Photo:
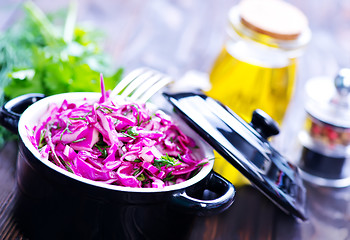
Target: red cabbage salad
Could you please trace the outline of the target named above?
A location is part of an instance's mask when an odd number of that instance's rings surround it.
[[[71,103],[66,100],[61,104],[51,103],[45,115],[41,117],[38,124],[33,129],[30,139],[35,148],[39,150],[41,157],[78,176],[96,181],[114,185],[141,188],[161,188],[180,183],[196,175],[201,168],[209,162],[207,158],[195,159],[194,152],[197,147],[194,141],[183,133],[170,117],[161,110],[152,111],[143,104],[132,102],[116,100],[109,98],[109,93],[102,88],[102,94],[99,100],[92,103],[84,101],[80,104]]]

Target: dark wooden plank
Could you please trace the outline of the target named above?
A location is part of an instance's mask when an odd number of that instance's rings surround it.
[[[0,152],[0,208],[0,233],[1,239],[22,239],[20,232],[17,228],[16,224],[12,216],[12,211],[14,202],[15,186],[15,174],[17,151],[17,141],[8,142]]]

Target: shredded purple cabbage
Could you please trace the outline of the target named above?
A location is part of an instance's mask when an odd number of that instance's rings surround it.
[[[128,102],[118,103],[109,98],[109,92],[104,91],[103,80],[101,81],[102,95],[99,101],[92,104],[86,103],[79,105],[64,100],[61,105],[51,104],[47,112],[41,119],[38,125],[33,129],[34,133],[30,138],[33,144],[39,151],[42,157],[79,176],[89,179],[115,185],[142,188],[160,188],[182,182],[194,176],[202,167],[208,163],[208,159],[195,159],[193,151],[196,147],[195,142],[183,133],[168,115],[159,110],[153,113],[142,104]]]

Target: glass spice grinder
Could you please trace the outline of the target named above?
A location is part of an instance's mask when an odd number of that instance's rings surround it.
[[[333,81],[327,78],[318,78],[310,79],[306,85],[306,98],[305,109],[307,114],[304,128],[299,135],[299,140],[302,146],[301,154],[299,163],[301,170],[303,179],[314,184],[329,187],[343,187],[350,186],[350,69],[341,69]]]

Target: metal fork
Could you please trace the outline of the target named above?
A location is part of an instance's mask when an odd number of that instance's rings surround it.
[[[124,97],[128,97],[132,99],[132,100],[136,100],[141,102],[145,102],[149,99],[162,88],[174,81],[172,78],[161,73],[153,69],[147,68],[138,68],[129,73],[126,77],[121,80],[112,91],[110,95],[112,98],[117,95],[120,95]]]

